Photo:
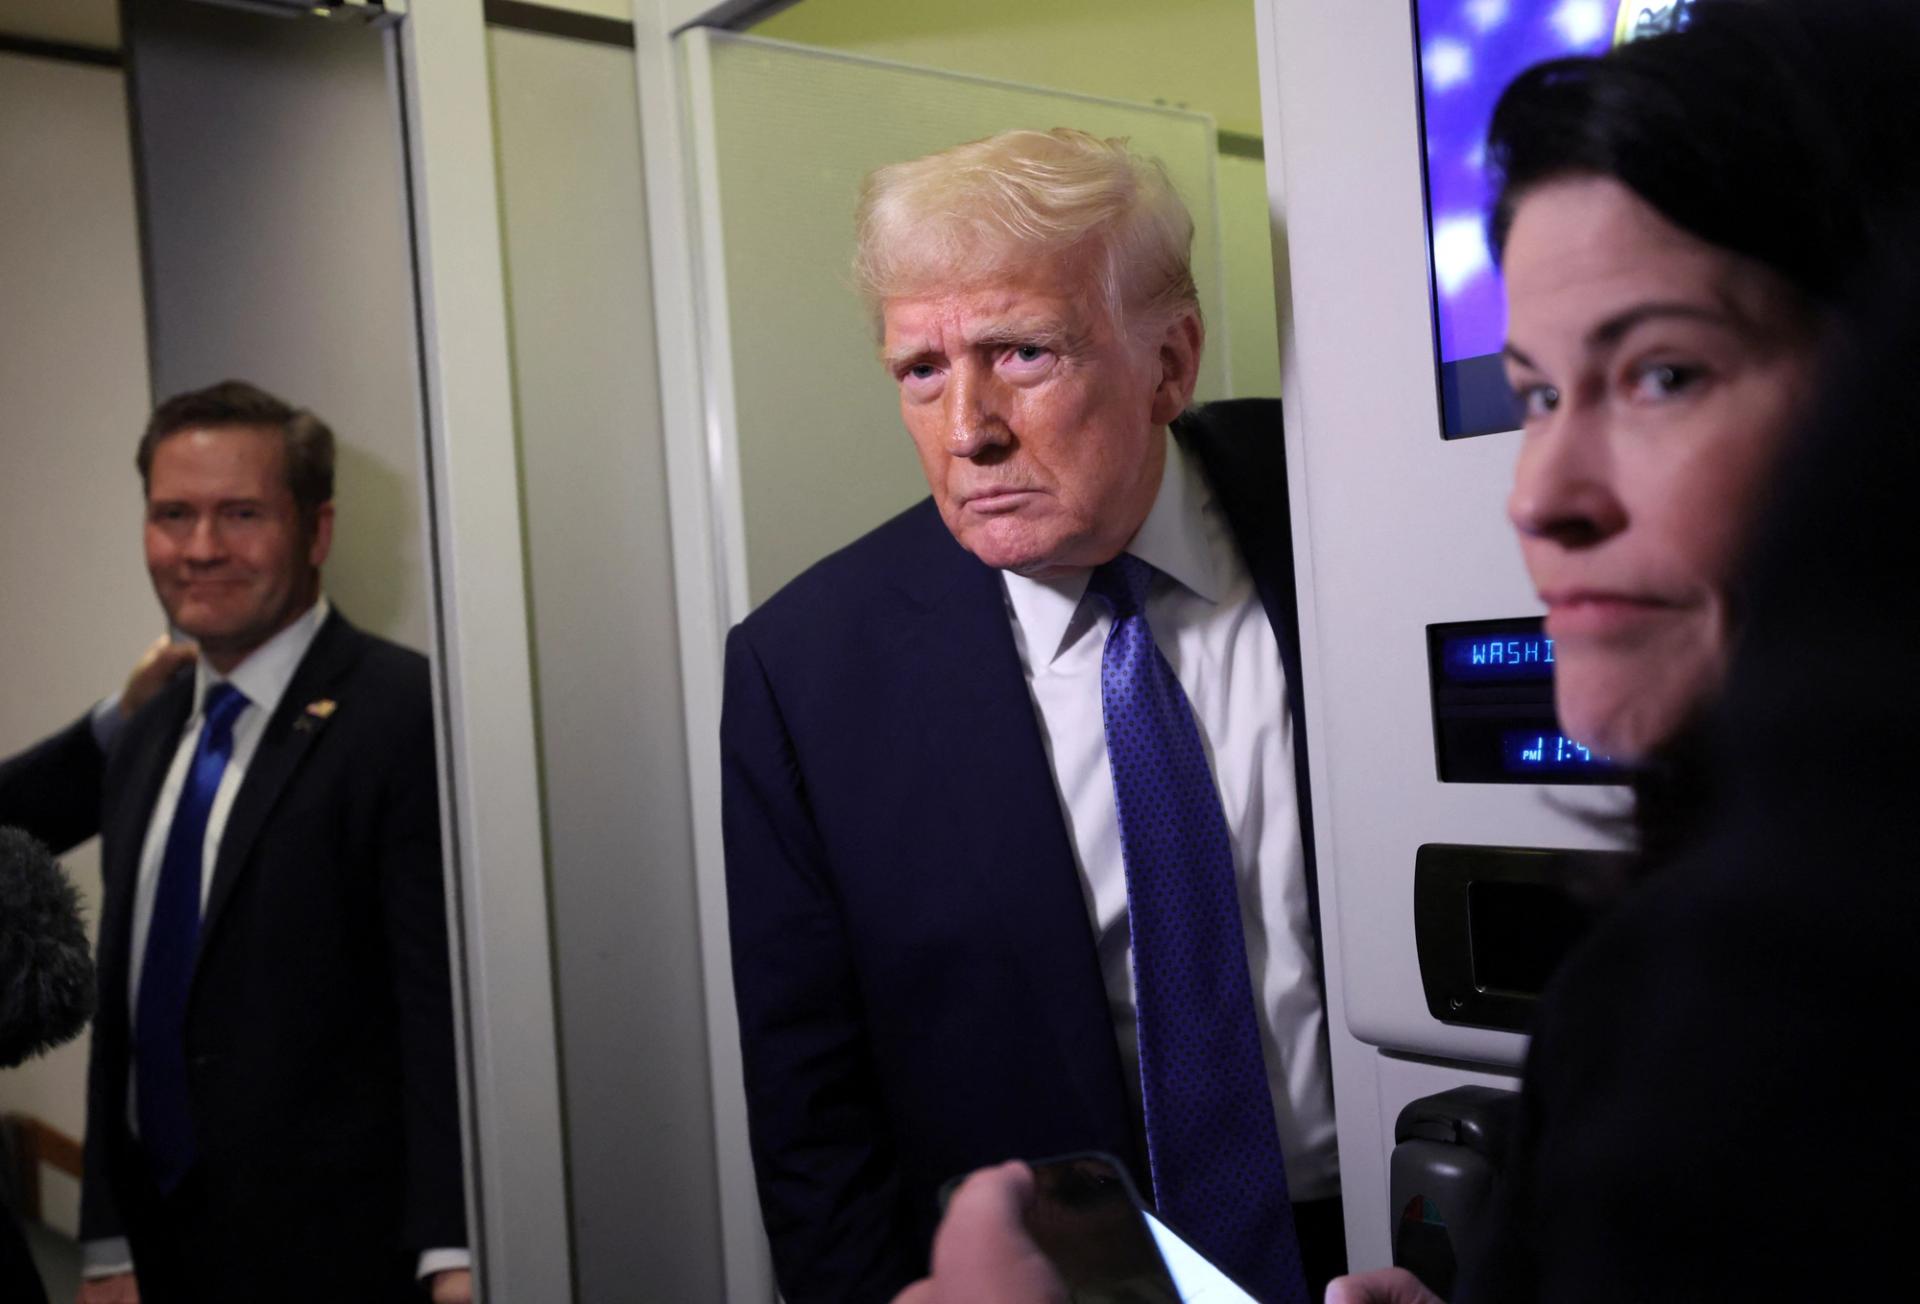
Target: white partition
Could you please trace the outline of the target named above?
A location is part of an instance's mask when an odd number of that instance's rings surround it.
[[[551,897],[576,1295],[581,1301],[725,1299],[715,1149],[673,576],[633,54],[623,47],[494,26],[489,33],[507,272],[546,849]]]
[[[680,37],[687,64],[701,224],[699,232],[711,440],[723,487],[720,505],[729,534],[733,613],[736,619],[811,564],[926,495],[926,485],[898,412],[897,392],[879,365],[871,320],[852,288],[853,212],[861,180],[871,169],[1015,127],[1075,126],[1105,137],[1127,137],[1139,151],[1160,158],[1195,216],[1195,278],[1211,335],[1197,391],[1200,399],[1231,395],[1221,270],[1213,121],[1202,114],[1074,95],[696,28]]]
[[[9,668],[9,690],[0,696],[0,755],[9,755],[73,719],[121,682],[141,648],[164,627],[141,557],[141,494],[132,456],[149,407],[136,211],[121,70],[0,52],[0,304],[0,582],[0,656]],[[0,1074],[0,1113],[23,1112],[77,1139],[83,1132],[88,1039],[84,1036],[42,1058]],[[43,1218],[70,1234],[78,1228],[78,1183],[50,1170],[44,1175]],[[97,921],[100,895],[97,843],[89,842],[63,859],[84,895],[88,922]]]
[[[1443,1024],[1427,1011],[1413,935],[1413,878],[1416,847],[1428,842],[1555,847],[1602,847],[1605,835],[1572,812],[1610,799],[1604,790],[1439,783],[1434,768],[1425,633],[1427,623],[1539,614],[1503,509],[1517,442],[1512,434],[1445,442],[1440,437],[1424,226],[1412,6],[1405,4],[1328,5],[1320,0],[1258,0],[1270,196],[1287,238],[1283,339],[1289,467],[1304,643],[1303,659],[1335,1060],[1336,1091],[1350,1250],[1357,1268],[1388,1261],[1387,1164],[1395,1116],[1407,1101],[1466,1082],[1512,1082],[1526,1045],[1518,1034]]]

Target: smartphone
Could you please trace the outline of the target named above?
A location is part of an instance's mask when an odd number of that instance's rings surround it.
[[[1109,1155],[1089,1152],[1030,1162],[1035,1178],[1036,1200],[1027,1218],[1028,1232],[1062,1278],[1074,1304],[1258,1304],[1255,1299],[1146,1208],[1121,1162]],[[957,1184],[957,1180],[943,1192],[943,1201]]]

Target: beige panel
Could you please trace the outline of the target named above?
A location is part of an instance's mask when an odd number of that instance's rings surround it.
[[[1266,172],[1264,161],[1223,155],[1217,160],[1223,261],[1226,271],[1223,293],[1228,324],[1227,338],[1235,396],[1270,397],[1281,394],[1281,363],[1278,338]]]
[[[418,357],[398,99],[389,79],[383,32],[355,24],[294,20],[208,5],[143,1],[130,36],[143,186],[143,229],[151,303],[153,383],[159,397],[233,377],[253,381],[326,419],[338,438],[335,535],[324,582],[341,611],[362,627],[424,651],[429,633]]]
[[[11,753],[69,721],[118,684],[142,646],[164,628],[141,561],[140,496],[132,454],[149,406],[135,207],[122,75],[116,70],[0,54],[0,269],[0,449],[0,603],[0,661],[9,667],[10,690],[0,696],[0,754]],[[84,1127],[85,1040],[20,1069],[0,1073],[0,1111],[24,1111],[78,1138]],[[96,843],[90,843],[66,859],[86,895],[90,919],[97,916],[99,884]]]
[[[1261,129],[1252,0],[969,0],[965,3],[903,3],[899,0],[802,0],[749,27],[757,36],[1079,92],[1210,113],[1225,131],[1256,133]]]
[[[565,1094],[577,1293],[581,1300],[719,1300],[724,1292],[682,696],[635,79],[631,51],[496,28],[490,32],[545,818]]]
[[[544,7],[571,11],[577,13],[629,22],[633,17],[631,0],[539,0]]]
[[[117,48],[121,42],[117,0],[0,0],[0,33],[49,41],[106,48]]]
[[[870,320],[850,287],[853,209],[861,179],[873,168],[1014,127],[1072,126],[1130,140],[1136,149],[1161,159],[1197,219],[1193,264],[1212,338],[1199,378],[1201,399],[1229,395],[1214,169],[1214,125],[1201,115],[1099,100],[718,34],[711,39],[719,220],[724,260],[750,597],[759,603],[810,564],[922,497],[927,491],[897,410],[897,393],[879,365]]]

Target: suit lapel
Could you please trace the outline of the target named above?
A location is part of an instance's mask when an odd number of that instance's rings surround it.
[[[322,696],[350,668],[361,652],[361,636],[335,612],[323,624],[277,707],[248,766],[222,834],[200,932],[200,949],[204,952],[237,885],[251,863],[251,850],[288,784],[326,726],[326,719],[309,713],[307,707]]]
[[[919,581],[907,585],[913,608],[902,616],[898,664],[921,678],[911,700],[926,705],[918,726],[929,755],[939,756],[943,771],[980,777],[984,802],[954,801],[942,807],[938,829],[930,829],[962,890],[983,895],[1008,944],[1004,953],[1027,970],[1028,986],[1049,1027],[1060,1079],[1071,1086],[1084,1118],[1107,1123],[1107,1135],[1127,1136],[1125,1084],[1091,925],[1068,831],[996,573],[960,549],[933,513],[927,513],[940,555]]]

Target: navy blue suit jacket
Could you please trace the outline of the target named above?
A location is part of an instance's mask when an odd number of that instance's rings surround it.
[[[959,546],[928,499],[803,574],[736,627],[728,641],[722,730],[724,815],[732,949],[753,1154],[778,1276],[788,1303],[883,1301],[925,1270],[942,1183],[984,1163],[1094,1148],[1121,1155],[1144,1175],[1087,907],[997,574]],[[1175,424],[1221,502],[1278,637],[1290,689],[1303,830],[1309,813],[1291,550],[1278,401],[1215,403]]]

